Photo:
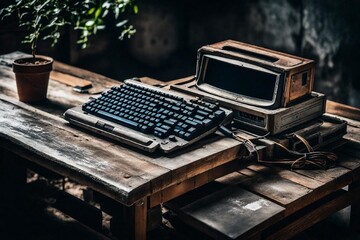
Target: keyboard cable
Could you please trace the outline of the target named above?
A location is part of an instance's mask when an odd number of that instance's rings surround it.
[[[234,132],[222,125],[217,129],[227,137],[229,137],[239,141],[242,143],[249,153],[247,160],[251,159],[261,163],[268,164],[277,164],[282,165],[289,166],[291,170],[302,169],[327,169],[335,165],[338,156],[334,153],[326,151],[314,151],[313,149],[307,140],[301,136],[297,134],[293,134],[293,138],[298,140],[303,143],[306,149],[306,152],[301,152],[289,149],[283,145],[275,141],[271,140],[278,148],[274,152],[273,160],[260,160],[256,145],[254,141],[261,139],[265,139],[270,134],[268,133],[264,135],[252,138],[246,138],[242,136],[238,136],[237,133],[242,132],[248,133],[242,130],[238,130]]]

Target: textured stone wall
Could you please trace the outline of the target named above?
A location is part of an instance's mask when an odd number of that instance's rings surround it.
[[[360,16],[359,12],[360,6],[360,1],[324,1],[326,0],[316,1],[306,0],[304,3],[303,18],[302,23],[304,30],[303,30],[301,54],[317,61],[316,77],[315,88],[325,93],[332,99],[349,104],[360,107],[360,77],[358,69],[360,62],[359,58],[360,54]]]
[[[172,39],[171,52],[164,48],[157,48],[152,45],[145,47],[145,53],[152,51],[152,58],[156,60],[156,54],[163,61],[148,61],[148,64],[157,65],[165,65],[169,63],[178,49],[183,49],[185,44],[188,51],[196,51],[200,46],[226,39],[234,39],[313,59],[316,61],[315,90],[325,93],[330,99],[360,107],[360,77],[357,69],[359,65],[360,26],[359,1],[323,0],[314,1],[310,0],[253,0],[231,1],[196,0],[174,5],[166,14],[172,15],[171,11],[177,11],[171,19],[162,18],[162,24],[157,20],[151,24],[157,25],[157,32],[148,35],[143,33],[143,25],[149,24],[150,19],[138,19],[139,28],[139,34],[134,38],[136,42],[147,41],[155,37]],[[147,62],[136,44],[132,44],[133,57]],[[164,1],[157,1],[149,2],[143,5],[150,5],[154,9],[161,9]],[[179,27],[182,23],[185,27]]]

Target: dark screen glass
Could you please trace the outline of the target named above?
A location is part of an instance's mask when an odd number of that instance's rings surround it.
[[[221,61],[210,58],[207,58],[208,60],[204,82],[208,84],[227,91],[254,98],[271,101],[273,97],[277,75],[269,73],[247,68]]]

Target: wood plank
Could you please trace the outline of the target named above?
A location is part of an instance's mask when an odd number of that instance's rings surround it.
[[[336,153],[339,159],[338,161],[338,165],[348,169],[353,170],[360,168],[360,155],[358,156],[351,155],[346,152],[339,150],[335,152]]]
[[[355,120],[360,121],[360,109],[347,105],[339,103],[333,101],[327,100],[326,105],[326,112],[329,113],[336,115],[345,117],[351,119]]]
[[[200,187],[181,195],[169,201],[164,203],[164,206],[169,209],[175,212],[177,212],[183,207],[197,200],[206,196],[214,193],[215,192],[225,188],[227,186],[220,183],[214,181],[206,184]]]
[[[320,170],[321,174],[326,176],[328,178],[327,181],[321,181],[318,179],[316,179],[316,174],[318,174],[318,170],[302,170],[301,169],[302,173],[306,172],[310,172],[309,177],[304,174],[300,174],[295,171],[284,170],[284,169],[273,167],[269,168],[258,164],[253,164],[248,166],[248,169],[255,171],[259,174],[264,178],[269,178],[268,176],[275,175],[279,177],[278,182],[272,185],[278,184],[282,181],[284,181],[280,179],[288,180],[292,182],[306,187],[312,190],[308,194],[304,195],[298,199],[294,199],[294,201],[286,203],[286,216],[328,195],[337,190],[342,188],[347,185],[353,180],[351,172],[348,170],[340,167],[340,169],[338,168],[324,171]],[[278,191],[276,187],[274,190],[271,186],[267,187],[268,191],[272,192],[272,194],[264,192],[258,193],[266,196],[270,196],[277,195],[276,191]],[[259,191],[263,191],[261,187]],[[326,177],[322,177],[323,180]]]
[[[226,175],[228,173],[235,171],[241,167],[240,161],[232,161],[225,164],[195,176],[180,183],[171,186],[160,191],[156,193],[150,197],[150,206],[151,208],[160,204],[168,201],[174,198],[186,193],[190,191],[214,180],[220,176]]]
[[[176,85],[185,84],[191,82],[195,79],[195,76],[190,76],[182,78],[169,81],[165,82],[169,85]]]
[[[273,175],[263,174],[260,172],[253,171],[249,169],[244,169],[234,173],[232,173],[225,176],[216,180],[218,182],[224,184],[237,185],[254,193],[278,204],[286,208],[284,214],[287,216],[291,214],[314,201],[314,197],[316,200],[316,195],[312,193],[312,190],[295,182],[283,178],[275,174]],[[249,175],[250,171],[253,174]]]
[[[91,87],[92,83],[89,81],[73,76],[69,74],[62,73],[57,71],[52,71],[50,74],[50,79],[52,79],[60,82],[73,87],[77,86],[84,87]]]
[[[294,236],[298,233],[302,231],[324,219],[334,212],[338,211],[351,204],[360,200],[360,188],[358,188],[352,192],[347,192],[343,190],[339,190],[332,195],[329,201],[323,203],[316,207],[311,211],[291,222],[285,220],[287,225],[276,232],[269,235],[266,239],[271,240],[275,240],[288,239]]]
[[[336,179],[336,181],[340,183],[341,181],[341,185],[345,186],[349,184],[352,181],[351,172],[349,169],[344,168],[340,166],[330,168],[326,170],[322,170],[318,169],[314,170],[294,170],[295,172],[303,175],[321,182],[326,183],[330,182]]]
[[[166,83],[162,81],[160,81],[156,79],[148,77],[140,77],[140,81],[143,83],[151,85],[157,85],[159,86],[166,85]]]
[[[344,178],[340,176],[325,182],[300,174],[288,170],[275,167],[269,167],[258,164],[251,164],[246,168],[241,170],[237,173],[233,173],[216,180],[224,184],[235,184],[245,188],[261,196],[277,203],[282,206],[286,207],[285,214],[287,216],[308,205],[320,199],[338,189],[340,189],[348,184],[351,180],[347,169],[346,173],[347,177]]]
[[[217,179],[216,178],[216,182],[218,182],[225,185],[236,185],[240,184],[248,179],[248,176],[245,175],[238,172],[233,172],[231,173]]]
[[[70,74],[77,77],[91,81],[94,85],[99,84],[106,88],[119,84],[119,81],[115,80],[99,74],[83,69],[72,66],[58,61],[54,61],[53,68],[55,70],[64,73]]]
[[[159,191],[165,188],[178,183],[207,171],[211,169],[236,159],[241,145],[238,141],[228,138],[224,138],[217,134],[216,134],[211,137],[200,141],[187,148],[166,155],[158,154],[149,156],[133,151],[128,151],[127,154],[132,156],[132,157],[144,160],[165,168],[171,170],[167,176],[164,176],[163,182],[158,182],[159,185],[152,184],[153,192]]]
[[[360,181],[360,153],[359,155],[355,154],[352,153],[355,153],[349,150],[350,149],[343,148],[342,149],[338,149],[336,153],[337,154],[339,159],[338,161],[338,165],[348,169],[352,170],[353,181]]]
[[[327,113],[327,115],[331,116],[332,117],[338,118],[347,122],[347,134],[345,134],[344,139],[346,139],[358,143],[356,144],[360,144],[360,122],[349,118],[343,117],[340,116]]]
[[[263,175],[256,172],[256,175],[248,178],[240,183],[239,186],[249,190],[254,193],[270,200],[286,208],[285,214],[288,215],[299,209],[305,205],[308,205],[308,195],[312,190],[306,187],[288,180],[276,175]],[[239,172],[240,173],[244,172],[241,169]]]
[[[350,120],[346,120],[348,125],[347,126],[347,134],[343,137],[346,139],[358,143],[356,144],[360,144],[360,123]]]
[[[265,175],[267,174],[274,175],[274,174],[280,176],[280,177],[288,180],[306,187],[310,189],[314,189],[319,187],[323,185],[323,183],[308,177],[301,175],[289,170],[273,166],[266,166],[258,164],[252,164],[247,167],[247,168],[254,171],[259,172],[260,172]]]
[[[240,237],[244,239],[264,229],[281,218],[284,210],[284,208],[274,203],[240,188],[234,187],[228,187],[198,200],[182,208],[179,214],[180,218],[201,231],[216,239],[236,239]]]

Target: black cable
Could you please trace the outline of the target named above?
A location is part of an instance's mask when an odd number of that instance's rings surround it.
[[[256,145],[252,142],[253,140],[264,139],[270,134],[268,133],[263,136],[260,136],[249,139],[242,137],[237,136],[236,134],[221,124],[219,127],[219,131],[223,133],[225,136],[233,138],[241,142],[245,146],[249,153],[249,157],[255,153],[256,153],[257,160],[258,162],[276,164],[290,165],[291,169],[318,168],[327,169],[335,164],[337,160],[337,156],[335,153],[323,151],[314,151],[308,141],[304,138],[296,134],[292,135],[305,145],[307,152],[305,153],[297,152],[299,151],[290,150],[281,144],[274,141],[271,141],[283,152],[282,155],[288,155],[285,157],[280,157],[279,152],[277,160],[274,152],[273,160],[260,160],[259,155],[256,148]],[[243,131],[245,133],[252,134],[250,133]]]

